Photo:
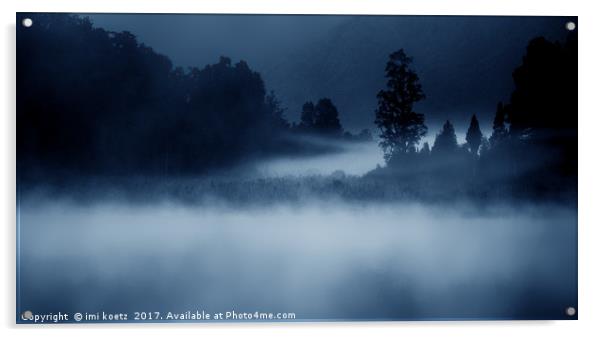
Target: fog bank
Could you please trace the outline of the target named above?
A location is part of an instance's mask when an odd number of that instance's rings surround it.
[[[298,319],[460,319],[563,317],[565,306],[576,306],[576,210],[542,206],[518,208],[502,207],[484,210],[468,206],[442,207],[395,203],[377,206],[361,207],[331,203],[248,208],[243,210],[224,207],[186,207],[167,204],[150,206],[131,206],[100,204],[89,206],[50,202],[36,205],[22,204],[19,211],[20,227],[20,307],[36,312],[57,311],[150,311],[223,310],[282,312],[295,312]]]

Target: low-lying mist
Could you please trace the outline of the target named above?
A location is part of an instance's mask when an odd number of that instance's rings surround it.
[[[484,209],[467,203],[442,206],[396,202],[365,206],[352,205],[342,202],[298,203],[244,208],[210,205],[187,206],[171,203],[140,205],[113,204],[105,202],[86,205],[64,201],[38,201],[21,204],[19,210],[19,307],[36,312],[157,311],[236,311],[295,312],[297,319],[420,319],[563,318],[565,307],[577,305],[576,283],[577,223],[576,210],[551,205],[525,206],[502,206]]]
[[[333,153],[326,153],[309,157],[289,156],[291,157],[282,157],[259,162],[255,167],[260,176],[274,177],[291,175],[293,176],[316,175],[328,175],[338,171],[343,171],[347,174],[356,175],[362,175],[374,169],[379,165],[384,165],[384,160],[377,141],[362,141],[348,142],[332,140],[329,143],[338,147],[340,151]],[[313,142],[324,143],[325,140],[317,139]]]

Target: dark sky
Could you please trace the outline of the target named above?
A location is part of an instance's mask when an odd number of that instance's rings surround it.
[[[202,66],[209,63],[214,63],[224,54],[236,60],[243,59],[249,62],[251,66],[261,63],[264,56],[272,57],[279,53],[283,54],[299,45],[316,40],[346,18],[341,16],[293,16],[243,15],[195,15],[135,14],[98,14],[89,16],[97,26],[116,31],[128,30],[138,36],[140,41],[152,47],[158,52],[170,57],[176,66]]]
[[[201,66],[216,62],[221,55],[229,56],[235,62],[242,58],[263,75],[268,90],[274,90],[287,108],[288,119],[296,121],[302,104],[308,100],[315,101],[322,97],[331,97],[339,109],[343,126],[347,129],[373,128],[373,119],[377,92],[385,85],[384,68],[388,55],[401,47],[412,57],[427,97],[416,109],[425,114],[429,131],[428,138],[432,138],[446,119],[452,120],[461,139],[471,114],[477,114],[485,131],[489,130],[497,101],[508,99],[512,89],[512,70],[519,65],[528,41],[539,35],[554,40],[562,40],[566,34],[565,23],[575,18],[557,17],[479,17],[387,16],[211,15],[176,15],[94,14],[89,16],[97,26],[116,31],[127,30],[138,36],[139,40],[172,59],[175,66]]]

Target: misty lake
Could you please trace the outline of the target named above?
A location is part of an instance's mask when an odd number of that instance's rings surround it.
[[[136,313],[286,313],[298,320],[423,320],[576,319],[577,301],[578,56],[577,17],[513,17],[313,15],[134,15],[47,13],[17,13],[14,39],[16,43],[15,156],[17,211],[17,323],[30,323],[28,310],[34,314],[97,313],[128,314],[131,322]]]
[[[576,306],[576,211],[551,206],[478,210],[467,205],[451,207],[432,207],[416,204],[393,204],[358,208],[336,203],[289,205],[241,210],[221,207],[188,208],[170,204],[143,206],[104,205],[84,206],[50,202],[33,208],[20,207],[20,307],[38,312],[155,311],[185,311],[189,310],[295,312],[297,319],[375,319],[500,318],[552,316],[562,317],[566,306]]]
[[[477,206],[471,203],[437,204],[405,202],[366,203],[360,204],[330,199],[245,206],[206,202],[196,205],[167,202],[131,203],[106,200],[84,204],[70,199],[24,198],[19,207],[19,307],[37,312],[160,311],[184,312],[188,311],[291,312],[299,319],[461,319],[564,317],[565,307],[576,306],[577,258],[577,210],[552,204]],[[329,168],[344,167],[356,174],[365,173],[379,158],[375,143],[359,143],[336,155],[302,159],[286,158],[259,163],[260,172],[267,175],[329,174]]]

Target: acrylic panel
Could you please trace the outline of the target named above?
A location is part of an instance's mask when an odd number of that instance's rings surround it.
[[[16,30],[17,160],[17,323],[132,323],[441,320],[577,320],[577,17],[149,14],[18,13]]]

